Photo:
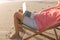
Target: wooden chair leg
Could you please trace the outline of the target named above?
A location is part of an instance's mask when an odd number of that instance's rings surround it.
[[[55,40],[55,39],[51,37],[44,34],[40,33],[40,35],[45,37],[51,40]]]
[[[34,34],[30,36],[22,40],[27,40],[37,35],[38,34]]]
[[[59,30],[60,30],[60,28],[55,28]]]
[[[28,37],[23,40],[27,40],[37,35],[40,35],[52,40],[56,40],[55,39],[44,34],[40,33],[41,34],[35,34]]]
[[[54,32],[56,37],[56,40],[58,40],[58,36],[57,33],[56,28],[54,28]]]

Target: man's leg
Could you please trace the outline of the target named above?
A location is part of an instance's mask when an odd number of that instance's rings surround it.
[[[20,12],[16,12],[14,15],[14,21],[15,29],[15,33],[14,33],[9,37],[14,38],[19,37],[19,30],[23,31],[21,30],[23,30],[22,27],[21,22],[22,24],[23,18],[23,14]]]

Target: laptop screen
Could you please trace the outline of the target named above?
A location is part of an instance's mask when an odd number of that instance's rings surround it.
[[[24,1],[22,5],[23,11],[23,15],[25,13],[26,9],[26,3]]]

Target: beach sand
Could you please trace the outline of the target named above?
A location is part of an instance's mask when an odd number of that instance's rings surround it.
[[[10,32],[13,32],[14,31],[14,22],[13,22],[14,19],[13,19],[13,16],[16,11],[19,9],[22,8],[22,2],[10,2],[10,3],[2,3],[2,4],[0,4],[0,40],[13,40],[8,38],[8,36]],[[27,4],[27,10],[34,12],[35,10],[36,12],[41,11],[42,9],[52,6],[52,5],[56,5],[56,4],[47,4],[47,5],[45,3],[41,3],[39,4],[39,2],[30,2],[30,3],[28,2],[27,3],[29,3],[29,4]],[[32,38],[30,40],[49,40],[46,38],[42,36],[37,35],[36,37]],[[54,36],[53,30],[51,30],[44,33],[53,37],[53,36],[56,37]],[[26,30],[26,32],[28,32],[28,34],[32,32]],[[60,33],[60,31],[58,31],[58,34]],[[25,38],[27,34],[25,34]],[[15,39],[15,40],[18,40],[18,39]],[[49,5],[47,6],[47,5]],[[33,34],[33,33],[32,33]],[[52,33],[53,33],[53,34]]]

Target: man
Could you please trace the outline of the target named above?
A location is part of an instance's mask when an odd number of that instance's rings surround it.
[[[24,11],[20,10],[14,14],[14,22],[15,28],[15,32],[10,35],[11,40],[13,38],[19,38],[20,37],[19,34],[19,30],[23,31],[21,30],[23,30],[22,27],[21,22],[22,24],[23,18],[23,12]]]
[[[22,25],[23,19],[23,12],[24,11],[20,10],[14,14],[14,20],[15,30],[15,34],[14,32],[11,36],[10,34],[10,38],[15,38],[20,37],[19,34],[19,30],[22,31],[23,31]],[[60,8],[60,0],[58,0],[58,6],[59,4],[58,8]],[[60,11],[59,9],[58,11]],[[21,38],[22,38],[22,37],[21,36]]]

